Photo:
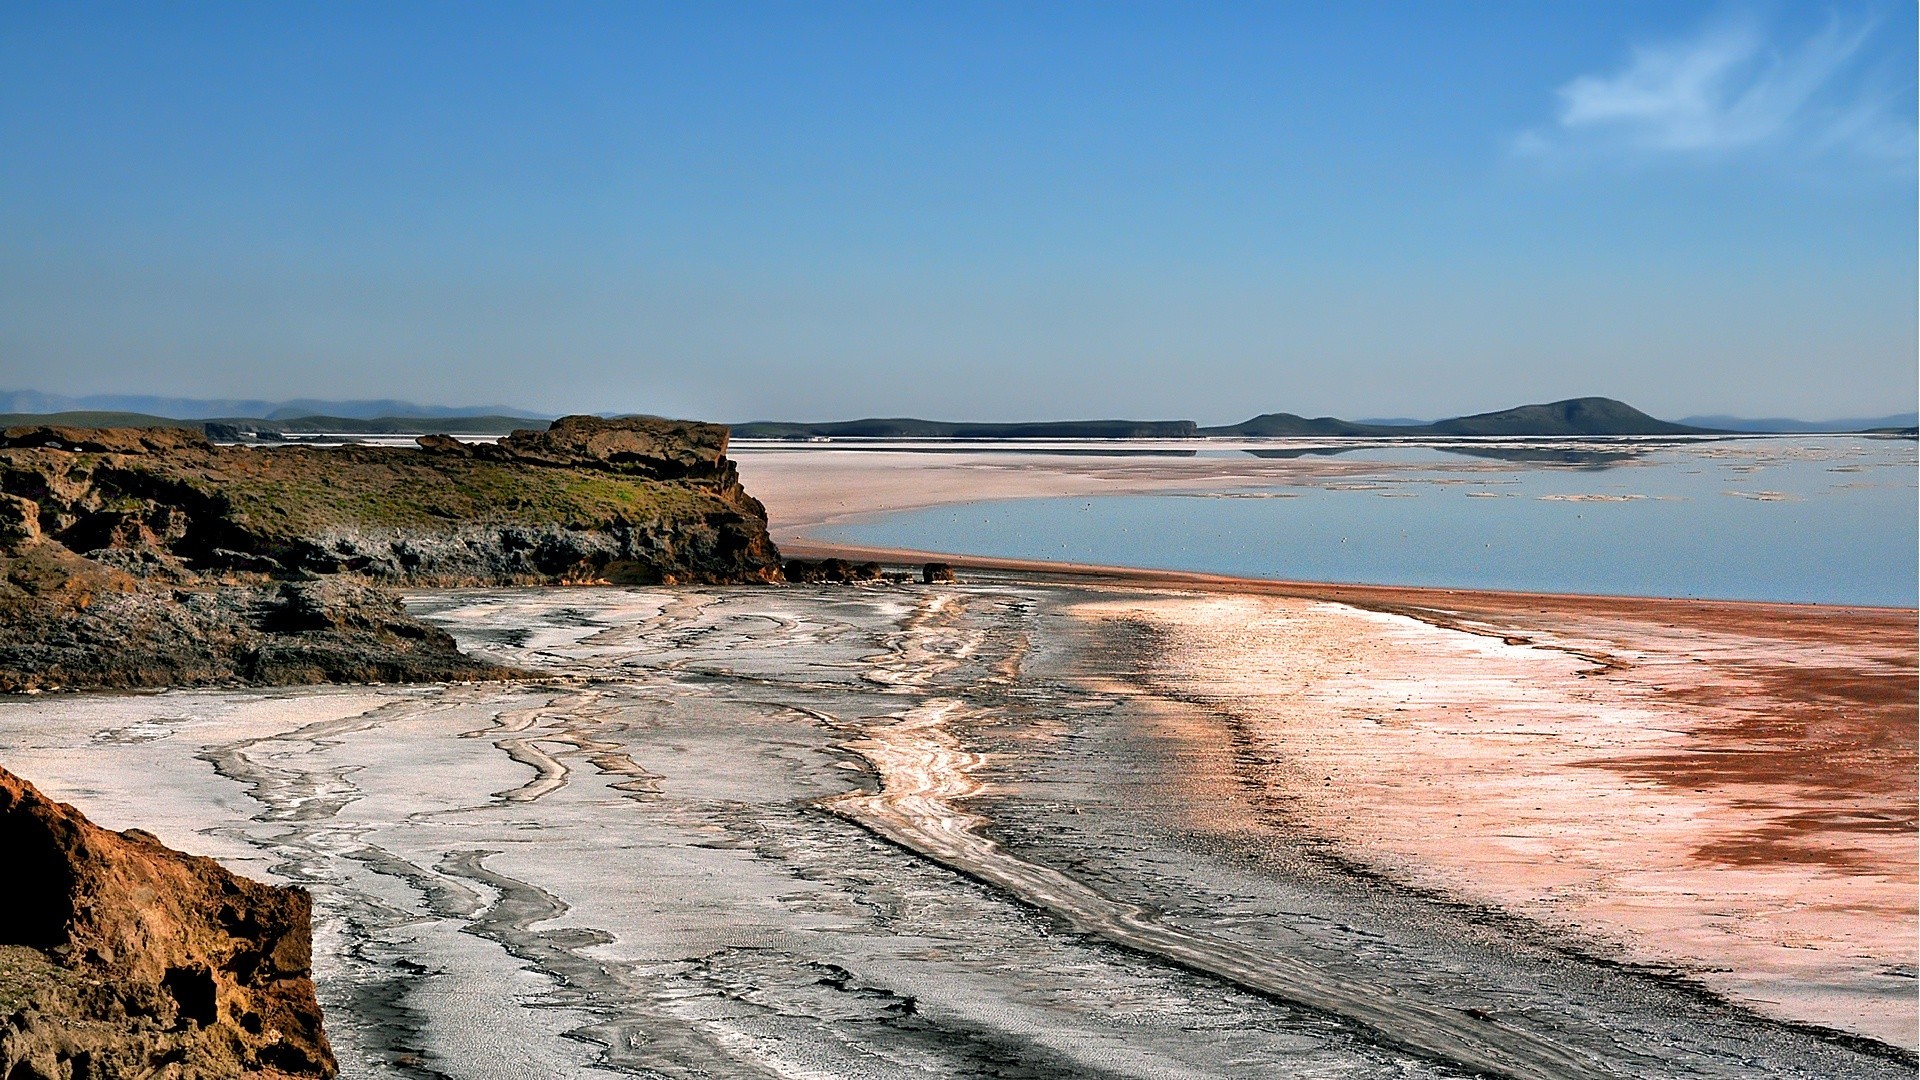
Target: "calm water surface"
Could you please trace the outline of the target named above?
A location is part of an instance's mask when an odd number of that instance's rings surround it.
[[[1742,439],[1671,446],[1522,452],[1557,460],[1513,460],[1419,447],[1356,450],[1337,459],[1379,466],[1357,477],[1289,480],[1279,471],[1273,487],[1160,494],[994,501],[900,513],[832,529],[827,536],[853,544],[1302,580],[1607,594],[1914,606],[1920,587],[1915,442],[1896,439]]]

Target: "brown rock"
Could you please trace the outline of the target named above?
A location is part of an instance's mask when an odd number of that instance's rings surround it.
[[[929,562],[922,567],[922,582],[927,584],[940,583],[950,583],[956,580],[955,574],[951,565],[943,562]]]
[[[168,427],[136,428],[81,428],[46,425],[10,427],[0,432],[0,449],[44,448],[94,453],[162,454],[184,450],[210,450],[214,445],[198,430]]]
[[[642,418],[569,417],[543,432],[520,431],[496,446],[425,436],[418,447],[217,447],[195,431],[18,427],[0,433],[0,693],[25,689],[501,677],[516,673],[460,656],[452,639],[406,615],[388,588],[611,582],[640,584],[769,582],[780,580],[779,553],[767,534],[765,509],[739,485],[723,426]],[[339,586],[311,592],[302,582],[339,579]]]
[[[0,551],[13,552],[41,538],[39,507],[37,503],[14,495],[0,494]]]
[[[442,434],[426,434],[415,439],[420,448],[435,452],[465,456],[471,454],[467,444],[451,436]]]
[[[788,560],[783,567],[784,576],[790,583],[856,583],[882,580],[883,569],[878,562],[853,563],[837,557],[817,561],[798,559]]]
[[[0,903],[0,1075],[58,1080],[166,1077],[175,1080],[244,1076],[286,1078],[334,1076],[335,1067],[311,981],[310,899],[303,889],[267,885],[233,875],[212,860],[176,852],[144,832],[114,833],[91,824],[75,808],[48,799],[26,781],[0,769],[0,862],[10,870]]]
[[[545,431],[516,430],[489,449],[493,455],[539,464],[594,467],[657,479],[696,479],[732,481],[732,463],[726,458],[730,429],[723,425],[639,417],[610,419],[589,415],[574,415],[555,420]]]

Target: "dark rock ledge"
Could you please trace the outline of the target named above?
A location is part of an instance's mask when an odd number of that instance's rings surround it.
[[[418,448],[230,448],[186,430],[25,427],[0,431],[0,691],[481,679],[521,674],[462,655],[451,637],[404,612],[396,587],[580,583],[771,582],[781,580],[779,555],[767,535],[764,509],[740,487],[723,426],[570,416],[543,432],[518,431],[492,446],[427,436]],[[254,883],[139,832],[109,833],[0,769],[0,1076],[10,1080],[91,1080],[331,1077],[336,1072],[310,978],[310,901],[305,891]]]
[[[576,416],[486,446],[427,435],[418,448],[218,447],[196,432],[174,429],[13,428],[0,433],[0,692],[53,689],[480,679],[516,674],[462,655],[449,636],[406,615],[393,588],[568,583],[733,583],[781,581],[780,557],[767,534],[764,508],[740,486],[723,426],[698,423]]]

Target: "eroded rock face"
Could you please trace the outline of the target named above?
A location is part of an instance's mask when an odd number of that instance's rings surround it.
[[[784,565],[784,573],[787,580],[794,583],[852,583],[880,581],[885,570],[878,562],[853,563],[839,558],[827,558],[822,560],[790,559]]]
[[[723,425],[644,418],[606,419],[588,415],[562,417],[543,431],[516,431],[493,445],[478,444],[473,450],[483,456],[497,455],[505,459],[552,465],[584,466],[653,479],[695,479],[726,484],[738,482],[732,461],[726,457],[730,431]]]
[[[7,867],[7,883],[0,891],[0,1075],[12,1080],[117,1080],[121,1078],[330,1077],[336,1073],[311,981],[310,898],[301,889],[266,885],[233,875],[211,859],[181,854],[142,832],[114,833],[91,824],[73,807],[50,800],[25,781],[0,769],[0,865]]]
[[[172,429],[13,428],[0,433],[0,691],[56,687],[131,687],[197,684],[493,678],[503,671],[461,657],[450,638],[406,616],[387,587],[587,583],[726,583],[780,580],[780,556],[767,535],[765,510],[740,487],[723,426],[673,421],[569,417],[540,432],[518,432],[495,445],[471,445],[429,435],[418,448],[219,447],[195,432]]]

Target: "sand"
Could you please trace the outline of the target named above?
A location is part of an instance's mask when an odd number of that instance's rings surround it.
[[[1330,482],[1379,473],[1379,464],[1328,458],[1276,461],[1244,457],[1211,457],[1142,454],[1036,454],[961,449],[944,452],[867,449],[801,449],[736,446],[733,451],[746,487],[768,507],[772,534],[777,544],[806,543],[821,526],[863,519],[877,514],[989,499],[1141,493],[1161,491],[1236,490],[1286,483]],[[1445,467],[1466,473],[1487,471],[1497,467],[1464,459]]]
[[[0,702],[0,761],[111,827],[140,827],[255,876],[305,885],[316,897],[316,982],[347,1073],[380,1077],[708,1076],[739,1077],[1454,1077],[1911,1077],[1914,1057],[1915,614],[1911,611],[1393,589],[960,560],[957,586],[482,590],[416,595],[409,605],[484,657],[544,673],[528,683],[44,697]],[[1112,484],[1115,468],[1182,485],[1164,463],[1119,461],[997,479],[1047,493],[1055,482]],[[787,488],[749,467],[749,482],[796,536],[790,509],[833,488],[794,465]],[[942,487],[900,481],[853,499],[983,497],[958,478]]]
[[[1910,1077],[1912,1054],[1774,1021],[1693,982],[1595,957],[1563,930],[1332,857],[1340,841],[1303,827],[1248,770],[1258,743],[1214,737],[1231,709],[1168,691],[1181,674],[1164,642],[1185,605],[1242,599],[980,576],[956,586],[500,590],[417,595],[411,606],[484,656],[546,673],[522,684],[49,696],[0,702],[0,759],[110,827],[140,826],[257,876],[304,884],[316,898],[316,981],[345,1070],[353,1076],[522,1078],[587,1074],[750,1077],[1448,1077],[1476,1068],[1507,1076]],[[1307,611],[1322,647],[1296,650],[1305,687],[1348,678],[1348,653],[1376,650],[1374,676],[1431,651],[1379,654],[1377,615],[1321,604]]]
[[[1159,700],[1176,741],[1234,740],[1234,754],[1192,752],[1219,776],[1188,780],[1259,793],[1239,815],[1267,816],[1327,841],[1336,854],[1407,884],[1538,921],[1605,955],[1678,972],[1775,1016],[1916,1046],[1917,723],[1920,640],[1913,609],[1616,598],[1270,581],[857,548],[812,539],[819,526],[888,509],[976,499],[1183,489],[1198,483],[1274,482],[1273,462],[1228,459],[1056,459],[1004,454],[911,455],[865,452],[795,452],[751,468],[788,553],[908,562],[941,559],[971,570],[1150,591],[1152,598],[1081,606],[1074,617],[1130,623],[1153,633],[1153,656],[1107,690]],[[1288,460],[1283,466],[1296,482],[1326,482],[1351,463]],[[1244,821],[1205,824],[1228,835],[1249,828]]]
[[[1229,729],[1243,743],[1225,767],[1295,826],[1328,839],[1340,854],[1406,883],[1526,916],[1624,961],[1673,968],[1771,1014],[1914,1046],[1915,887],[1912,702],[1873,700],[1912,691],[1911,662],[1749,635],[1645,626],[1618,635],[1604,668],[1586,657],[1600,641],[1575,625],[1521,644],[1434,626],[1409,617],[1293,598],[1211,595],[1084,605],[1082,617],[1136,621],[1153,629],[1162,651],[1143,676],[1194,740],[1220,739]],[[1812,681],[1882,683],[1814,713],[1771,691],[1768,666],[1797,665],[1818,670]]]

